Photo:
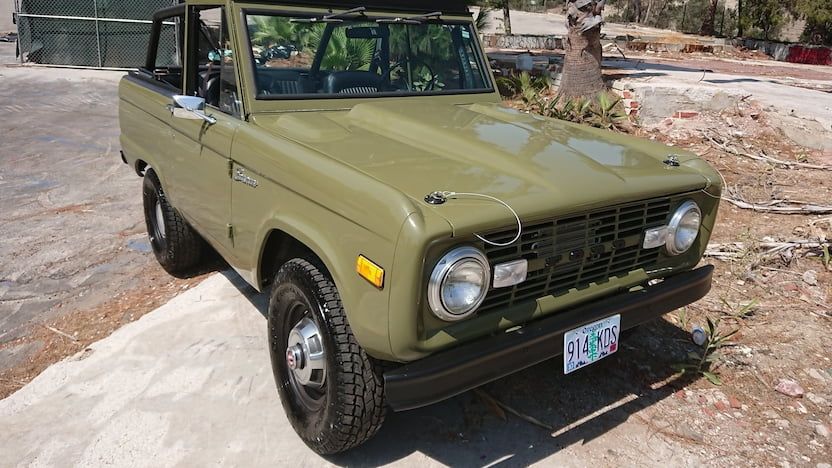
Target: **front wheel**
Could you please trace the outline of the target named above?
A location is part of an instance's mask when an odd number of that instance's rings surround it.
[[[351,449],[369,440],[381,427],[385,414],[382,378],[377,366],[359,345],[353,335],[337,290],[332,280],[326,272],[304,259],[294,259],[282,266],[276,276],[270,299],[268,322],[269,343],[273,371],[283,406],[290,422],[297,433],[307,445],[319,454],[334,454]]]

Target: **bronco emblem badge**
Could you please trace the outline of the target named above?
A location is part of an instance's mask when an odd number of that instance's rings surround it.
[[[240,182],[253,188],[257,188],[259,184],[257,180],[250,177],[246,174],[244,169],[238,168],[234,174],[233,181]]]

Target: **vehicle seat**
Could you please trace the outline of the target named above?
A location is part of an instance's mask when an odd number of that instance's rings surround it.
[[[200,96],[204,98],[207,104],[218,108],[220,97],[220,70],[210,70],[209,70],[200,74],[201,82],[199,92]]]
[[[300,71],[291,70],[269,69],[258,69],[257,77],[260,93],[264,95],[292,95],[303,94],[307,92],[303,76]]]
[[[332,73],[325,78],[323,87],[326,94],[358,94],[375,93],[380,90],[382,77],[374,73],[366,71],[343,71]]]

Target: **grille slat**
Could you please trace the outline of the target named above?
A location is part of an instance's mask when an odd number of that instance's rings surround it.
[[[524,226],[524,231],[520,241],[511,247],[497,247],[486,245],[485,252],[492,266],[520,258],[536,261],[541,268],[530,271],[526,282],[510,288],[492,289],[481,307],[481,312],[508,307],[549,295],[560,296],[574,289],[579,290],[585,289],[593,284],[602,284],[610,278],[624,276],[637,269],[647,269],[656,264],[659,254],[658,249],[645,250],[641,247],[642,233],[647,229],[660,226],[665,223],[671,208],[671,197],[664,197],[536,223]],[[512,228],[486,235],[490,239],[498,242],[507,242],[517,234]]]

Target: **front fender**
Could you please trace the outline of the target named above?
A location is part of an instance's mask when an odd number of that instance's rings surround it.
[[[302,215],[284,212],[277,213],[261,226],[257,235],[259,248],[256,252],[257,258],[251,260],[251,264],[257,266],[253,272],[255,284],[262,285],[264,281],[262,270],[267,242],[272,231],[281,231],[304,245],[316,255],[328,270],[338,290],[353,333],[361,346],[373,357],[388,360],[393,359],[388,333],[389,321],[388,304],[394,276],[392,269],[395,245],[342,218]],[[376,288],[357,274],[355,267],[358,255],[363,255],[385,268],[385,286],[381,289]],[[324,219],[329,226],[317,225]]]

